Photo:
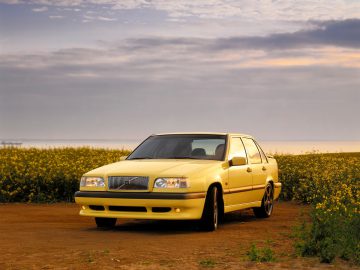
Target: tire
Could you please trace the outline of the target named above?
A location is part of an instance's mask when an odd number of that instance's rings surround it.
[[[261,207],[253,208],[254,213],[257,218],[267,218],[271,216],[273,210],[274,198],[274,191],[273,187],[269,182],[266,186],[264,195],[262,200]]]
[[[95,217],[95,221],[98,228],[111,228],[115,226],[117,219],[115,218],[103,218]]]
[[[214,231],[217,229],[219,220],[219,198],[218,189],[215,185],[208,190],[204,207],[202,215],[200,222],[200,229],[203,231]]]

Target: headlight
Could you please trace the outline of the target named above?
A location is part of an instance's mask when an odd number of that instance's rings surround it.
[[[190,186],[187,178],[178,177],[175,177],[171,178],[157,178],[154,183],[154,188],[189,188]]]
[[[80,187],[104,187],[105,185],[104,178],[100,177],[91,177],[83,176],[81,179],[80,183]]]

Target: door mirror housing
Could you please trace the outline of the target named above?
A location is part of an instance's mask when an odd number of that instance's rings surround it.
[[[247,163],[247,161],[245,157],[242,157],[236,156],[232,158],[230,162],[230,165],[233,166],[239,166],[246,165]]]
[[[129,156],[121,156],[120,158],[120,162],[121,161],[127,160],[125,159]]]

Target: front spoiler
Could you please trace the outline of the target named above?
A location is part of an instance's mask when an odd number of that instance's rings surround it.
[[[75,202],[81,205],[80,215],[85,216],[111,218],[151,219],[174,220],[193,220],[201,218],[205,201],[206,194],[205,192],[197,193],[180,193],[158,192],[109,192],[101,191],[97,192],[93,191],[79,191],[75,193]],[[133,207],[139,207],[146,208],[146,211],[140,212],[128,210],[115,210],[111,209],[112,206]],[[165,212],[158,212],[154,211],[154,208],[164,208],[162,207],[169,208],[169,211]],[[95,210],[90,207],[93,206],[103,206],[103,210]]]

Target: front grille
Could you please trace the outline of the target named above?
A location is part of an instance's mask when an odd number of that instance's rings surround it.
[[[109,190],[148,190],[149,177],[139,176],[111,176],[109,177],[108,178],[108,182]]]

